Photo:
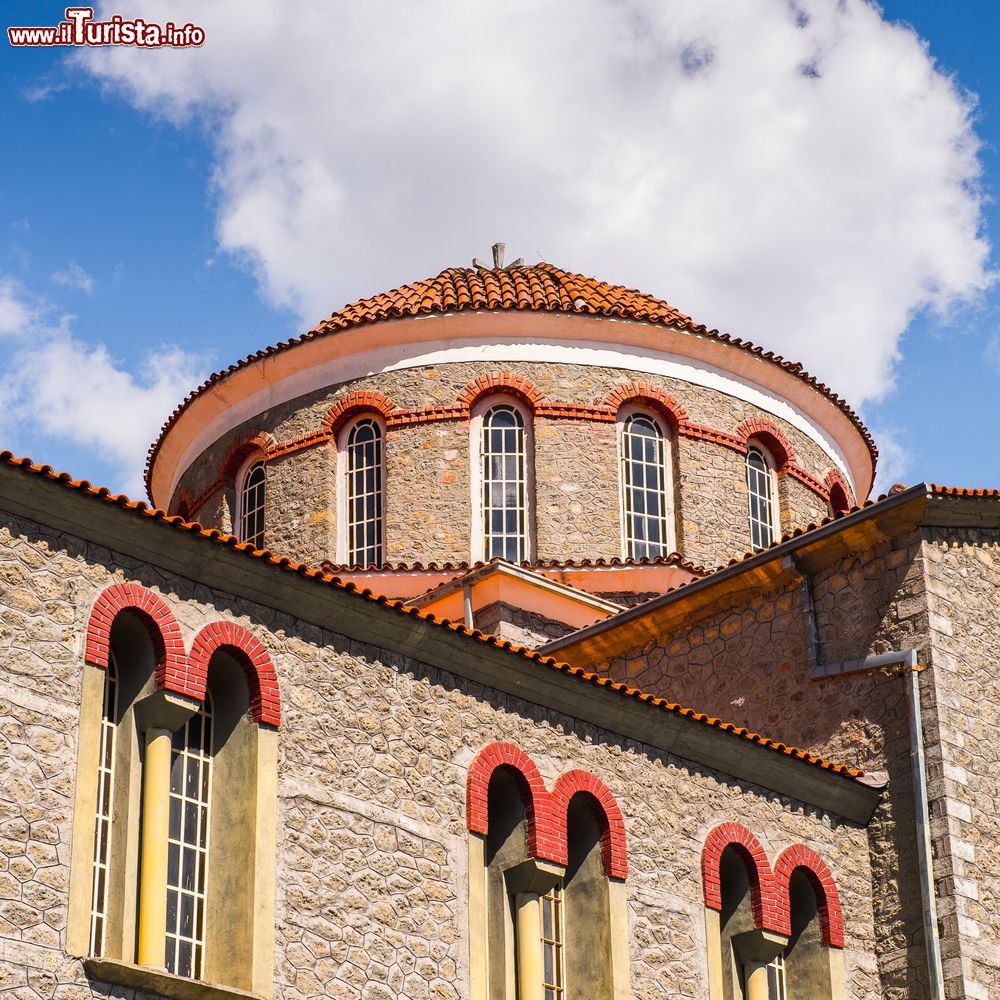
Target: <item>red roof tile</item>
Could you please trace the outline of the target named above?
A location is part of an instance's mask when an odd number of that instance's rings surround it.
[[[499,270],[449,267],[434,278],[419,281],[352,303],[300,336],[259,351],[213,375],[186,397],[170,416],[149,451],[146,467],[146,488],[150,488],[151,470],[166,434],[194,399],[238,370],[310,340],[379,321],[439,313],[481,310],[527,310],[570,313],[640,321],[676,328],[734,346],[774,364],[803,381],[834,403],[852,422],[868,446],[874,468],[878,454],[875,443],[860,418],[843,399],[797,364],[755,345],[697,323],[662,300],[639,291],[576,274],[544,262],[535,265]]]
[[[619,695],[644,702],[656,708],[720,730],[730,735],[850,779],[859,779],[865,772],[821,759],[804,751],[624,684],[572,666],[514,643],[421,610],[400,600],[390,599],[332,575],[242,542],[215,529],[206,529],[196,522],[190,522],[140,501],[132,503],[126,495],[114,494],[106,487],[95,487],[85,480],[74,480],[67,472],[57,473],[48,465],[37,466],[28,458],[16,458],[9,450],[0,451],[0,463],[26,474],[56,482],[85,496],[114,505],[131,515],[159,521],[202,540],[225,546],[247,557],[257,559],[281,571],[289,572],[387,607],[398,613],[424,620],[457,633],[465,638],[505,650],[548,669],[555,670]]]

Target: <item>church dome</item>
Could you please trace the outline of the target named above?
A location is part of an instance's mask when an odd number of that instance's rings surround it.
[[[302,560],[354,564],[345,537],[345,430],[367,413],[379,443],[379,563],[472,561],[492,555],[482,541],[482,453],[469,434],[482,435],[483,400],[508,400],[525,430],[524,475],[532,480],[519,515],[524,544],[510,549],[525,561],[666,556],[666,543],[697,563],[714,565],[870,493],[877,451],[865,426],[845,402],[796,363],[705,326],[652,295],[545,264],[459,268],[351,303],[299,337],[261,350],[211,377],[175,409],[150,451],[146,483],[154,504],[240,535],[239,479],[255,454],[265,467],[269,495],[282,506],[264,512],[268,546]],[[625,537],[630,495],[622,482],[623,439],[630,416],[633,430],[663,437],[658,497],[635,497],[661,507],[656,544],[635,546]],[[765,477],[773,477],[773,531],[747,535],[745,509],[755,473],[746,466],[750,453],[761,454]]]

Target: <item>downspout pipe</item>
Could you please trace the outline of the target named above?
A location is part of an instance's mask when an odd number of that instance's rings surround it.
[[[923,668],[919,666],[915,649],[903,652],[903,664],[907,682],[907,696],[911,745],[910,753],[913,776],[919,873],[931,1000],[945,1000],[944,981],[938,925],[937,903],[934,883],[925,759],[920,700],[919,678]]]
[[[919,878],[930,990],[928,1000],[945,1000],[944,983],[935,888],[934,884],[927,785],[919,684],[919,675],[925,668],[918,664],[917,650],[909,649],[857,659],[816,665],[810,672],[814,678],[818,678],[898,666],[902,667],[906,680],[906,692],[910,738],[910,754],[914,799]]]

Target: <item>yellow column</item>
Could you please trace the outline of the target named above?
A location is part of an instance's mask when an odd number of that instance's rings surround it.
[[[768,976],[766,964],[752,961],[745,965],[747,991],[747,1000],[769,1000]]]
[[[146,732],[146,747],[143,774],[142,823],[138,947],[138,965],[165,968],[166,915],[171,751],[171,731],[161,728],[148,728]]]
[[[540,896],[536,893],[517,893],[515,899],[516,915],[518,991],[518,1000],[544,1000],[543,981]]]

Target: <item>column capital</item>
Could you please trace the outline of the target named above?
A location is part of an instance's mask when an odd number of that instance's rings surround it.
[[[170,691],[160,690],[138,701],[134,709],[138,726],[141,732],[157,729],[172,733],[180,728],[192,716],[200,709],[202,703],[196,699]]]

